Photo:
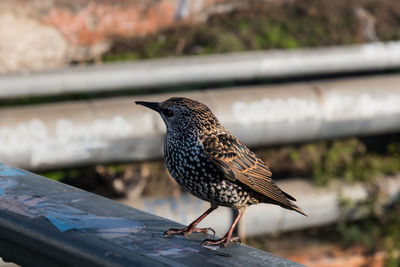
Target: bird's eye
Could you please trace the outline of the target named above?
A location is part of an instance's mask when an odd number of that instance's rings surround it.
[[[162,111],[164,115],[168,117],[172,117],[174,115],[173,111],[168,109],[165,109]]]

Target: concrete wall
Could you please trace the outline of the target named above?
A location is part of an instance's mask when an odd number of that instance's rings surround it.
[[[116,37],[128,37],[144,35],[156,32],[164,28],[178,25],[184,23],[192,23],[204,20],[212,13],[229,11],[239,1],[209,0],[192,1],[188,0],[164,0],[152,1],[130,0],[101,0],[97,1],[81,0],[72,1],[62,0],[37,1],[21,0],[1,0],[0,5],[0,73],[16,71],[46,69],[65,65],[71,61],[92,59],[97,57],[109,49],[112,39]]]

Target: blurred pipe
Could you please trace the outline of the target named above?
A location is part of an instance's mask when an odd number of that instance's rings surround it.
[[[330,224],[342,220],[352,220],[363,217],[368,212],[365,207],[361,207],[356,203],[360,203],[368,198],[369,190],[368,185],[364,184],[348,185],[350,184],[337,183],[327,187],[317,187],[303,179],[295,179],[282,182],[278,181],[278,185],[285,191],[294,196],[297,200],[296,204],[303,208],[309,217],[303,216],[295,212],[286,210],[277,206],[265,204],[254,205],[249,207],[241,221],[246,222],[242,226],[245,230],[247,236],[253,236],[268,233],[281,232],[301,229]],[[208,203],[194,197],[185,195],[179,198],[139,199],[123,201],[123,203],[134,207],[187,225],[195,219],[204,211],[209,207]],[[400,197],[400,176],[381,178],[375,186],[379,189],[380,195],[379,204],[382,209],[386,205],[399,201]],[[232,221],[232,214],[228,208],[220,207],[208,216],[200,225],[200,227],[211,227],[215,229],[219,235],[224,235]],[[354,205],[353,210],[346,210],[340,207],[341,200],[351,201]]]
[[[128,63],[111,63],[98,66],[77,67],[53,71],[7,75],[0,76],[0,98],[11,98],[31,96],[56,95],[75,93],[108,91],[125,89],[144,88],[151,88],[183,84],[240,80],[248,80],[258,78],[270,78],[350,72],[392,69],[400,67],[400,42],[388,42],[334,47],[301,49],[293,50],[275,50],[203,56],[146,60]]]
[[[241,139],[246,144],[252,147],[282,143],[287,143],[348,136],[395,132],[400,130],[400,75],[388,75],[375,77],[273,86],[246,87],[227,90],[207,90],[180,94],[200,101],[208,105],[225,126]],[[4,108],[0,111],[0,162],[28,169],[49,169],[82,165],[145,160],[160,158],[165,127],[159,115],[150,110],[134,104],[134,100],[155,101],[163,101],[173,94],[160,94],[156,95],[131,98],[116,98],[100,100],[80,101],[45,105]]]

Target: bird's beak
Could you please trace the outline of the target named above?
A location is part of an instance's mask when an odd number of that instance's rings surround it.
[[[140,101],[136,101],[134,102],[138,105],[141,105],[149,108],[158,112],[162,111],[161,110],[160,103],[156,102],[148,102]]]

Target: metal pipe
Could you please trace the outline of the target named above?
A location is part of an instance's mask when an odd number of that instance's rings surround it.
[[[375,77],[283,85],[236,88],[228,90],[208,90],[196,92],[187,92],[180,94],[200,101],[208,105],[225,126],[249,146],[257,146],[347,136],[400,131],[400,75],[388,75]],[[12,165],[30,169],[47,169],[82,165],[128,161],[137,161],[160,158],[165,127],[159,115],[152,111],[133,104],[134,100],[155,101],[163,101],[173,94],[156,95],[131,98],[115,98],[102,100],[82,101],[35,106],[12,107],[0,110],[0,160]]]
[[[340,183],[333,184],[327,187],[317,187],[303,179],[293,179],[282,182],[278,182],[279,187],[296,197],[298,201],[296,203],[307,213],[309,217],[303,216],[295,212],[286,210],[277,206],[265,204],[254,205],[249,207],[241,220],[247,236],[253,236],[262,234],[288,231],[301,229],[330,224],[340,220],[353,220],[361,217],[365,214],[365,210],[361,209],[357,204],[368,198],[368,184],[356,184],[352,185]],[[209,208],[208,203],[188,195],[185,195],[180,198],[163,198],[124,200],[123,203],[159,216],[175,220],[183,224],[188,224],[198,217],[202,212]],[[219,235],[223,235],[229,227],[232,221],[231,212],[229,208],[220,207],[200,223],[200,227],[212,227]],[[400,188],[400,175],[396,177],[387,177],[380,179],[377,185],[383,194],[381,205],[386,205],[399,200]],[[354,212],[347,210],[340,206],[340,202],[345,199],[355,203]]]
[[[257,78],[269,78],[350,72],[392,69],[400,67],[400,41],[393,42],[321,48],[312,48],[293,50],[273,50],[257,52],[234,53],[230,54],[146,60],[129,63],[117,63],[98,66],[77,67],[52,71],[5,75],[0,75],[0,99],[31,96],[54,95],[87,92],[94,92],[138,88],[147,88],[204,82],[216,82],[238,80],[247,80]]]

